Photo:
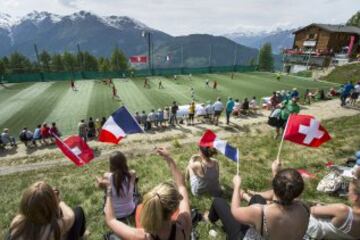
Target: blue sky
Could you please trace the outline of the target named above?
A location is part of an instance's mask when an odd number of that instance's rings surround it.
[[[47,11],[61,15],[70,14],[77,11],[84,10],[93,12],[102,16],[114,15],[123,16],[125,15],[141,21],[147,25],[174,35],[180,35],[194,33],[203,33],[220,34],[241,31],[255,31],[272,30],[278,28],[285,28],[303,26],[313,22],[322,23],[343,23],[352,15],[360,9],[360,0],[239,0],[118,0],[0,0],[0,12],[7,13],[13,16],[22,16],[34,10],[41,11]]]

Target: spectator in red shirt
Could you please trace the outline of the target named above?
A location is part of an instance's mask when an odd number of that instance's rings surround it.
[[[42,139],[44,143],[47,143],[46,139],[50,138],[51,137],[50,133],[50,129],[47,124],[48,123],[44,123],[42,126],[41,131],[40,129]]]
[[[55,122],[53,122],[51,127],[49,131],[50,131],[50,135],[53,136],[53,135],[60,136],[61,136],[61,135],[57,127]]]

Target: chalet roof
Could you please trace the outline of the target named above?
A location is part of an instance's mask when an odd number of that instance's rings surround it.
[[[338,25],[324,24],[320,24],[314,23],[302,28],[301,28],[294,32],[293,32],[294,34],[304,30],[309,27],[314,26],[318,27],[327,31],[332,32],[350,33],[354,33],[360,35],[360,28],[358,27],[352,26]]]

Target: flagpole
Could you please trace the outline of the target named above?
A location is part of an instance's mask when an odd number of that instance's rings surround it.
[[[282,150],[284,139],[285,134],[288,126],[289,118],[291,117],[291,113],[288,118],[283,132],[282,137],[278,151],[277,157],[276,160],[280,162],[280,155]]]
[[[239,157],[237,160],[237,174],[239,177]]]

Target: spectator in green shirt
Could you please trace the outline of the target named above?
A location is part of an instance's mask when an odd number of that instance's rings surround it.
[[[291,100],[287,100],[282,102],[282,107],[280,113],[279,123],[276,129],[276,137],[277,139],[280,133],[280,129],[285,127],[287,121],[290,114],[298,114],[300,111],[300,106],[296,103],[298,102],[298,98],[294,97]]]

